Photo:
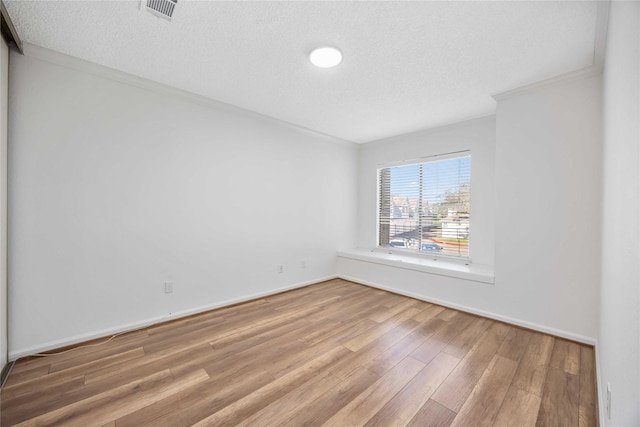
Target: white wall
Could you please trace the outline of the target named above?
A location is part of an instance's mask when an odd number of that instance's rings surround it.
[[[355,245],[356,146],[316,134],[230,107],[210,105],[163,91],[120,82],[94,74],[105,74],[105,70],[44,51],[34,50],[53,61],[93,71],[89,72],[17,54],[11,56],[11,120],[9,155],[9,213],[10,353],[11,357],[72,342],[155,319],[234,301],[333,276],[336,250]],[[174,281],[174,294],[163,293],[163,282]],[[277,265],[284,265],[284,274],[278,274]],[[128,77],[113,74],[120,81]]]
[[[358,212],[359,223],[358,232],[358,248],[374,248],[377,244],[376,226],[377,220],[377,169],[386,164],[404,160],[412,160],[421,157],[466,150],[471,150],[472,159],[471,184],[472,191],[471,207],[472,211],[470,256],[476,264],[494,265],[494,222],[493,213],[495,134],[495,116],[490,116],[426,131],[413,133],[366,144],[360,145]]]
[[[472,149],[472,258],[475,263],[495,265],[495,284],[491,285],[342,258],[338,262],[338,273],[364,282],[546,331],[585,342],[594,343],[597,335],[598,283],[600,258],[601,118],[600,77],[594,76],[544,84],[499,96],[495,118],[479,119],[420,134],[409,135],[362,146],[360,152],[359,219],[358,245],[363,248],[375,247],[375,175],[376,164],[468,148]]]
[[[496,230],[496,286],[501,292],[501,309],[531,322],[594,339],[597,332],[599,269],[601,250],[600,230],[601,216],[601,105],[600,76],[571,79],[499,97],[496,114],[497,133],[496,156],[496,196],[499,208]]]
[[[603,239],[602,279],[600,305],[600,328],[597,347],[600,370],[600,407],[607,426],[640,426],[640,236],[640,149],[640,4],[636,2],[611,2],[610,9],[604,77],[604,162]],[[611,420],[606,419],[606,402],[605,397],[607,382],[612,385]]]
[[[8,361],[8,342],[7,287],[7,154],[8,90],[9,53],[7,45],[1,37],[0,39],[0,372]]]

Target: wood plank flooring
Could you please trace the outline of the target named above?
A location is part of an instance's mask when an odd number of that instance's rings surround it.
[[[308,426],[593,426],[597,425],[595,386],[594,353],[591,347],[338,279],[128,333],[100,346],[80,348],[59,355],[17,361],[0,396],[1,426],[67,425],[72,426]]]

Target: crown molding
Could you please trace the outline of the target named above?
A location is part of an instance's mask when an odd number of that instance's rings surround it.
[[[7,42],[8,43],[12,43],[21,54],[23,53],[23,45],[21,40],[15,28],[8,12],[3,1],[0,0],[0,31]]]
[[[494,100],[499,101],[524,94],[528,92],[549,88],[569,81],[601,75],[604,68],[604,62],[606,46],[606,40],[608,28],[608,21],[610,0],[597,1],[596,26],[594,40],[594,48],[591,65],[587,67],[522,86],[490,95]]]
[[[588,67],[575,71],[563,74],[547,79],[536,82],[509,90],[491,95],[494,100],[499,101],[525,94],[530,92],[553,87],[567,82],[602,75],[602,69],[592,65]]]
[[[268,122],[289,128],[299,132],[313,135],[333,143],[356,145],[356,143],[294,124],[280,119],[200,95],[181,89],[121,71],[42,47],[28,43],[23,43],[24,55],[56,65],[90,74],[98,77],[128,85],[160,94],[178,98],[220,111],[251,117],[256,120]]]
[[[603,71],[604,66],[609,17],[610,1],[606,0],[604,1],[598,1],[596,20],[596,29],[594,46],[593,66]]]

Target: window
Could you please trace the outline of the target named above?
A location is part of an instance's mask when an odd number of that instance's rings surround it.
[[[380,247],[390,247],[416,251],[421,253],[445,255],[464,258],[469,258],[470,191],[471,153],[466,151],[423,159],[419,162],[405,162],[401,165],[385,167],[379,170],[379,201],[378,224],[379,236],[378,243]]]

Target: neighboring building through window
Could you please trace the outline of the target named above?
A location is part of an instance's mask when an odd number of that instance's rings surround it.
[[[431,254],[439,254],[469,258],[470,199],[471,154],[467,151],[423,159],[419,162],[406,162],[401,165],[385,167],[379,170],[379,209],[378,220],[379,236],[378,243],[380,247],[391,247]]]

